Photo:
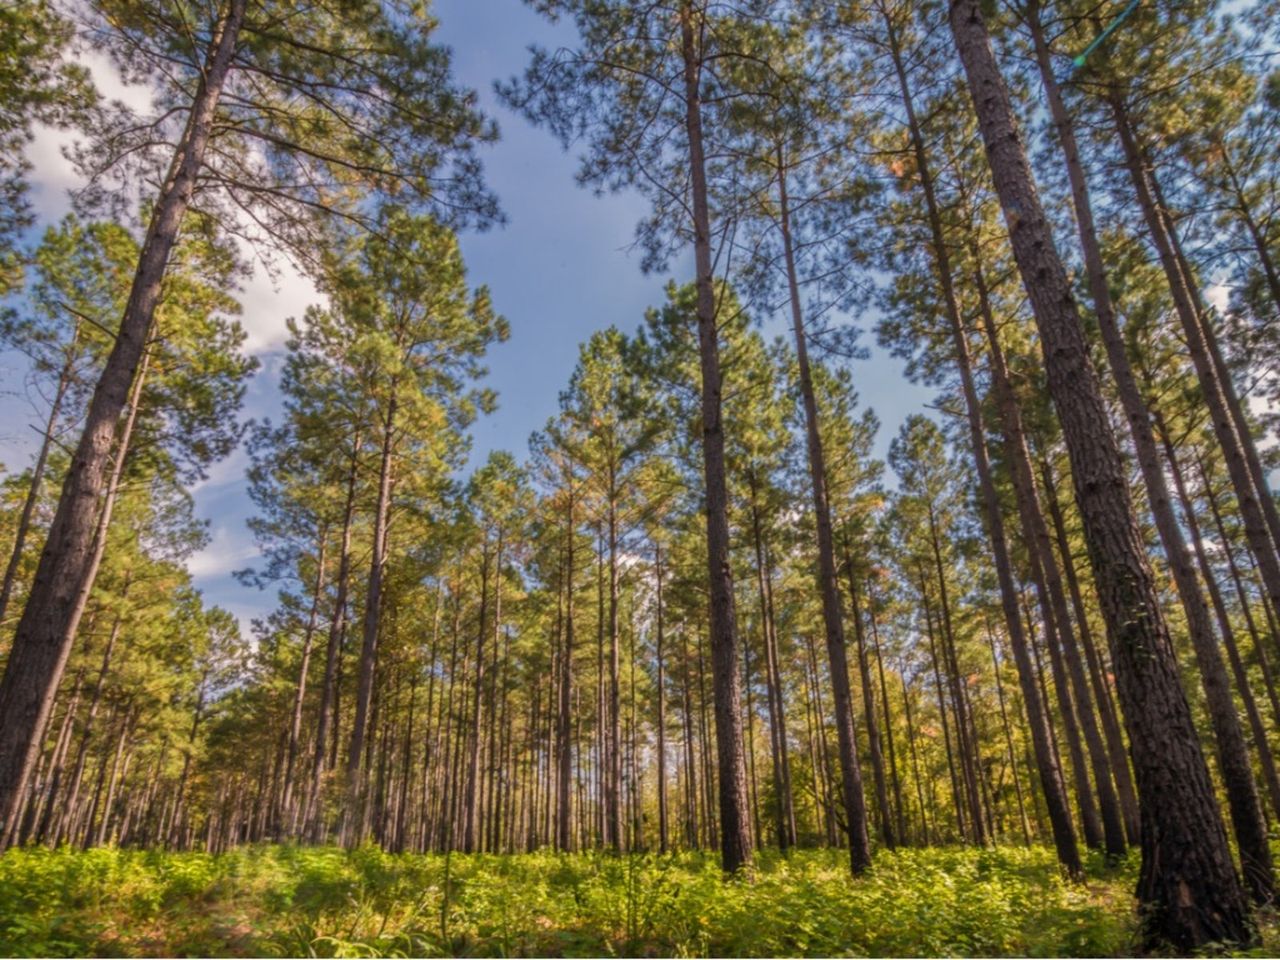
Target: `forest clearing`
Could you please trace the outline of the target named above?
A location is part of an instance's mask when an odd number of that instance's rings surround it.
[[[1280,101],[1280,0],[24,0],[1,0],[0,32],[0,956],[1261,956],[1280,951],[1275,861],[1280,828]]]

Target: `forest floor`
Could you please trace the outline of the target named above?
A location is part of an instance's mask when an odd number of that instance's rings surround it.
[[[1136,857],[1113,869],[1094,861],[1084,886],[1064,883],[1047,848],[941,849],[880,852],[870,876],[852,882],[841,851],[796,851],[787,859],[765,851],[752,882],[723,882],[714,857],[702,854],[611,856],[603,854],[494,856],[390,855],[372,847],[354,851],[263,845],[218,855],[117,850],[19,849],[0,856],[0,955],[9,956],[815,956],[1115,956],[1133,951],[1135,924],[1132,895]],[[1280,930],[1273,918],[1266,922],[1260,955],[1276,955]]]

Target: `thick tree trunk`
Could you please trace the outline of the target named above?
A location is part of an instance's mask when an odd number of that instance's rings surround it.
[[[1269,900],[1273,884],[1270,853],[1267,843],[1264,816],[1248,760],[1247,749],[1231,698],[1226,671],[1219,653],[1210,618],[1172,504],[1152,432],[1150,415],[1132,370],[1116,320],[1092,213],[1089,193],[1070,118],[1053,74],[1047,45],[1034,1],[1027,9],[1042,80],[1066,163],[1089,284],[1101,333],[1133,439],[1153,516],[1179,593],[1210,710],[1221,767],[1227,786],[1233,825],[1244,857],[1246,878],[1255,899]],[[1166,435],[1166,449],[1172,459],[1172,448]]]
[[[1250,942],[1253,938],[1247,902],[1232,863],[1228,843],[1189,707],[1179,681],[1176,658],[1129,495],[1127,479],[1067,277],[1033,181],[1007,89],[996,62],[978,0],[953,0],[949,21],[966,74],[1016,260],[1031,302],[1041,339],[1050,393],[1061,423],[1110,644],[1133,755],[1143,819],[1143,862],[1138,895],[1147,906],[1146,933],[1150,940],[1166,939],[1178,948],[1190,950],[1210,942]]]
[[[721,406],[721,382],[708,199],[703,143],[700,88],[701,56],[697,46],[694,7],[686,1],[679,6],[684,69],[685,122],[691,178],[697,301],[696,309],[701,368],[702,448],[704,461],[713,680],[714,684],[722,867],[727,874],[750,868],[752,855],[742,731],[741,693],[739,688],[738,647],[729,546],[728,501]]]
[[[216,27],[186,126],[154,208],[120,327],[87,411],[83,432],[72,460],[0,684],[0,848],[14,827],[13,816],[41,746],[54,695],[61,679],[83,609],[92,568],[94,516],[98,512],[118,423],[144,354],[170,254],[191,198],[212,131],[218,102],[231,66],[245,12],[247,0],[230,0]]]

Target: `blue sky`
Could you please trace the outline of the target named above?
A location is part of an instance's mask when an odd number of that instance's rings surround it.
[[[475,424],[473,460],[503,447],[523,457],[529,435],[554,414],[559,391],[566,385],[580,344],[595,330],[612,325],[631,331],[641,322],[646,307],[661,302],[667,277],[642,275],[639,252],[628,250],[635,224],[646,208],[643,199],[633,193],[598,197],[574,184],[575,159],[545,133],[498,105],[492,83],[523,70],[528,44],[572,43],[570,28],[550,25],[518,0],[435,0],[434,11],[441,23],[437,38],[453,47],[458,80],[479,91],[483,106],[501,124],[502,140],[484,153],[488,178],[510,220],[505,228],[460,238],[472,283],[489,285],[496,309],[510,319],[511,338],[491,352],[489,384],[499,392],[499,411]],[[255,551],[244,522],[251,512],[244,485],[245,458],[242,451],[212,468],[209,479],[195,490],[198,514],[210,522],[211,545],[190,561],[191,573],[209,601],[230,609],[244,623],[273,609],[274,595],[238,584],[230,572],[253,564]],[[274,283],[261,269],[243,291],[244,323],[262,367],[248,390],[245,417],[275,416],[280,408],[277,384],[286,319],[318,299],[310,283],[284,267]],[[884,423],[877,448],[882,454],[903,418],[931,398],[931,392],[905,383],[899,362],[874,350],[871,360],[856,363],[853,371],[864,403],[875,408]],[[38,417],[38,402],[29,397],[22,363],[11,354],[0,354],[0,463],[24,469],[32,449],[30,424]],[[76,178],[57,150],[66,138],[44,131],[33,147],[33,199],[45,225],[67,209],[66,191]],[[95,62],[95,74],[112,95],[145,100],[145,92],[114,86],[108,71]],[[771,333],[778,321],[763,318]]]

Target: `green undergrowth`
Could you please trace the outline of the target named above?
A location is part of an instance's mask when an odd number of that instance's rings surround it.
[[[391,855],[371,847],[349,852],[331,848],[256,846],[221,855],[123,850],[20,849],[0,855],[0,954],[66,956],[831,956],[1107,956],[1128,954],[1134,945],[1133,861],[1108,870],[1095,863],[1084,886],[1062,881],[1049,850],[1014,848],[909,850],[879,853],[871,874],[853,881],[840,851],[797,851],[789,857],[762,853],[753,879],[724,882],[714,857],[701,854],[611,856],[602,854],[493,856]]]

